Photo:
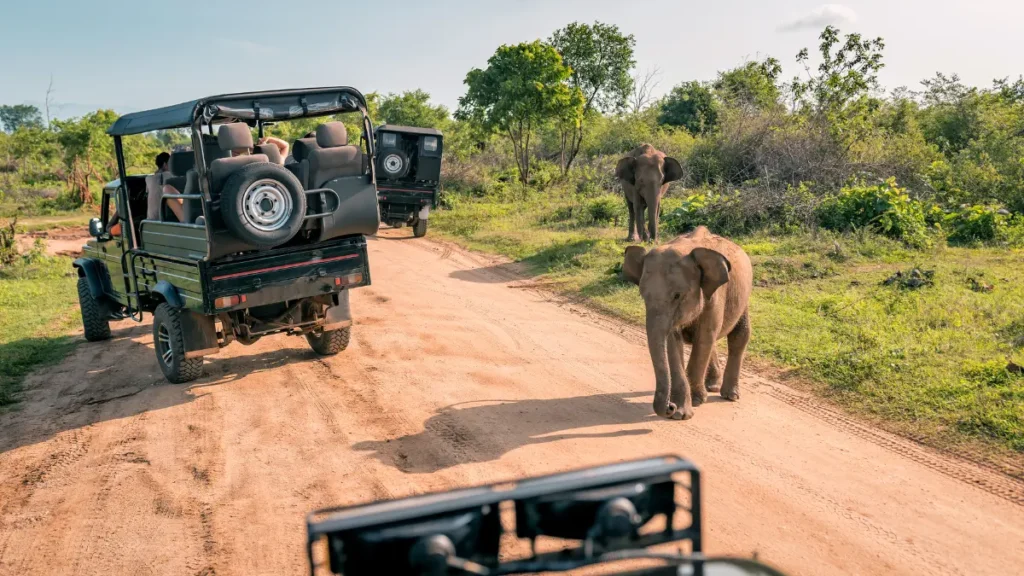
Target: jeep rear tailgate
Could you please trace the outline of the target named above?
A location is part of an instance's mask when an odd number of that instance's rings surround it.
[[[213,313],[277,303],[369,285],[370,279],[365,237],[359,236],[319,244],[314,246],[272,250],[265,253],[210,264],[206,271],[209,289],[204,303],[208,313]]]

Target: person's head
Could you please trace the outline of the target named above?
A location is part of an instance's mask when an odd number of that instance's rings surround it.
[[[165,172],[169,170],[169,164],[170,154],[166,152],[162,152],[157,155],[155,159],[155,163],[157,167],[157,172]]]

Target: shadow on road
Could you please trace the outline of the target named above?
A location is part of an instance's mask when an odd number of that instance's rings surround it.
[[[97,343],[79,342],[73,353],[62,362],[28,378],[17,403],[0,414],[0,454],[22,447],[45,441],[64,432],[88,426],[100,422],[120,419],[189,402],[193,399],[186,386],[166,385],[157,365],[150,341],[151,327],[147,324],[114,329],[111,340]],[[22,346],[15,342],[11,350]]]
[[[426,421],[422,432],[392,440],[376,440],[357,443],[352,447],[359,451],[372,452],[382,462],[409,473],[431,473],[460,464],[493,461],[510,451],[524,446],[575,439],[616,438],[649,434],[651,430],[633,429],[609,431],[581,431],[587,428],[602,426],[616,426],[644,423],[654,418],[647,402],[633,403],[628,399],[648,397],[649,393],[635,392],[549,399],[508,401],[493,400],[451,405],[440,410]]]
[[[457,270],[450,273],[449,277],[459,280],[476,283],[490,284],[505,283],[522,279],[523,277],[509,270],[508,266],[503,264],[499,264],[490,266],[465,270]]]

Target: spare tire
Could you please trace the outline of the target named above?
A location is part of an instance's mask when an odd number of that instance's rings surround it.
[[[382,153],[378,164],[385,177],[389,179],[398,179],[403,177],[408,173],[410,166],[410,162],[408,157],[402,150],[396,149],[388,149]]]
[[[282,166],[272,163],[260,162],[245,165],[229,177],[221,191],[220,210],[223,221],[230,232],[243,241],[260,249],[270,248],[286,243],[296,235],[302,226],[307,206],[305,194],[296,176]]]

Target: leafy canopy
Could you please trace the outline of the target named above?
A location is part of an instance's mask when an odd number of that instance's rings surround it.
[[[704,134],[712,131],[718,121],[718,104],[710,88],[706,85],[696,81],[690,81],[681,84],[673,88],[671,92],[663,101],[659,118],[659,124],[685,127],[691,134]]]
[[[17,105],[0,105],[0,124],[5,132],[12,133],[23,127],[26,128],[39,128],[43,127],[43,123],[41,114],[38,108],[31,105],[19,104]]]
[[[418,89],[396,94],[389,94],[382,99],[379,109],[380,118],[387,124],[427,128],[442,128],[449,120],[449,111],[444,105],[430,105],[430,94],[422,90]]]

